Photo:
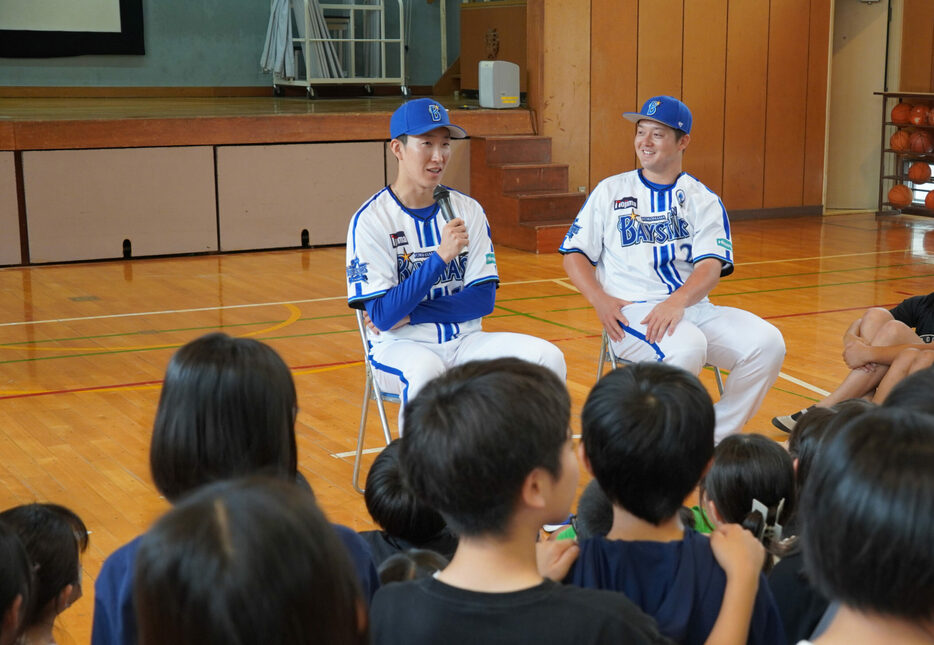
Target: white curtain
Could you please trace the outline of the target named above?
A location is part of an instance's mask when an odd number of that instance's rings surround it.
[[[346,75],[341,66],[334,43],[327,40],[305,41],[306,33],[306,22],[303,13],[305,4],[304,0],[272,0],[270,19],[261,64],[264,71],[276,73],[285,78],[296,78],[296,73],[293,54],[293,26],[289,10],[290,3],[294,15],[297,32],[303,46],[302,53],[310,63],[310,78],[342,78]],[[330,37],[322,10],[317,0],[307,0],[308,14],[308,39],[326,39]]]

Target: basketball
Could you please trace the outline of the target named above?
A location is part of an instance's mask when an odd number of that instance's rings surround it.
[[[888,200],[893,207],[902,208],[909,206],[912,201],[912,192],[905,184],[896,184],[888,193]]]
[[[913,107],[910,103],[900,102],[893,107],[891,113],[891,121],[896,124],[901,125],[905,125],[909,123],[910,115]]]
[[[909,119],[912,124],[917,125],[923,125],[927,124],[929,115],[929,108],[924,105],[919,105],[911,108]]]
[[[916,131],[910,135],[910,148],[911,152],[920,154],[934,152],[934,143],[927,131]]]
[[[934,210],[934,191],[931,191],[926,195],[925,200],[925,208],[929,209]]]
[[[912,164],[909,169],[908,174],[909,179],[916,184],[928,182],[931,177],[931,171],[929,163],[921,161]]]
[[[908,151],[910,144],[910,137],[907,131],[899,129],[890,137],[890,147],[894,150],[900,152],[904,152]]]

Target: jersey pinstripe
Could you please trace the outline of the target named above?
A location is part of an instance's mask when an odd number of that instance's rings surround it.
[[[375,194],[355,214],[350,223],[346,250],[348,301],[351,306],[359,306],[367,300],[381,296],[410,276],[439,247],[444,221],[436,207],[428,217],[420,218],[404,207],[388,187]],[[450,197],[453,211],[465,221],[469,238],[468,253],[455,257],[422,300],[430,300],[457,293],[468,286],[499,280],[488,223],[481,207],[474,199],[450,189]],[[370,339],[377,343],[401,339],[430,343],[443,343],[481,329],[481,318],[459,323],[426,323],[405,325],[395,330],[385,331]]]
[[[720,199],[697,179],[686,173],[681,173],[672,185],[659,185],[646,180],[639,169],[607,178],[598,184],[576,218],[559,249],[561,253],[580,252],[595,266],[597,280],[609,295],[631,301],[662,300],[683,284],[693,271],[694,262],[712,257],[722,261],[721,275],[727,275],[733,271],[733,256],[728,217]]]

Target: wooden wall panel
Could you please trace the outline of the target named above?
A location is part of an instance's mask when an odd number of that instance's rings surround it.
[[[478,65],[480,61],[490,60],[487,38],[488,34],[495,30],[497,37],[497,53],[493,60],[515,62],[520,68],[520,91],[527,91],[526,64],[526,3],[521,1],[488,4],[469,4],[460,6],[460,35],[461,85],[463,89],[478,90]]]
[[[802,204],[805,140],[805,130],[809,34],[809,0],[776,0],[771,3],[769,29],[764,176],[763,206],[767,208],[795,206]]]
[[[217,148],[218,219],[221,251],[230,251],[292,247],[300,246],[302,230],[308,230],[310,245],[340,244],[346,241],[348,224],[353,214],[367,199],[384,185],[385,167],[382,142],[353,142],[262,146],[226,146]]]
[[[831,0],[811,0],[810,7],[806,108],[805,125],[805,150],[802,201],[803,205],[815,205],[823,203],[825,170],[824,165],[826,141],[827,95],[831,14]]]
[[[762,0],[731,0],[729,4],[727,35],[727,64],[725,93],[724,154],[723,186],[721,196],[728,210],[761,208],[763,204],[763,182],[765,146],[766,90],[768,51],[769,15]]]
[[[640,0],[638,11],[638,25],[639,35],[637,93],[637,99],[640,108],[642,103],[653,96],[662,95],[681,96],[682,63],[682,36],[683,4],[682,0]]]
[[[900,85],[899,90],[905,92],[927,92],[934,91],[932,84],[932,69],[934,54],[934,3],[929,0],[904,0],[901,59]]]
[[[0,151],[0,266],[19,264],[21,260],[21,254],[18,207],[16,186],[14,153],[9,151]]]
[[[637,67],[634,63],[638,54],[638,0],[593,0],[591,7],[591,96],[590,149],[590,190],[605,177],[633,169],[636,163],[633,147],[633,125],[622,117],[622,112],[639,110],[636,88]]]
[[[691,109],[694,123],[691,135],[691,141],[684,158],[684,168],[719,195],[722,189],[724,117],[724,96],[726,61],[727,4],[719,0],[692,0],[684,5],[684,29],[682,91],[682,99]]]
[[[123,240],[131,240],[133,257],[169,254],[218,251],[213,148],[191,147],[45,151],[23,152],[23,165],[30,259],[36,263],[115,258],[123,257]]]
[[[589,147],[586,143],[590,135],[590,23],[590,0],[556,0],[545,5],[543,103],[542,134],[553,138],[552,155],[554,161],[569,164],[569,184],[572,191],[582,185],[586,187],[589,180]]]

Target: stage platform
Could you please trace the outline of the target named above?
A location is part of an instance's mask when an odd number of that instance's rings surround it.
[[[249,96],[227,97],[0,98],[0,265],[11,265],[330,245],[344,243],[349,217],[369,196],[395,179],[396,161],[387,146],[390,116],[404,99],[398,96],[317,99]],[[476,101],[436,97],[451,113],[451,119],[475,138],[534,135],[531,111],[479,109]],[[455,140],[444,183],[464,192],[470,192],[470,140]]]
[[[0,98],[0,150],[12,151],[142,147],[296,143],[387,140],[389,116],[403,101],[402,97],[343,98],[325,99],[245,97],[203,98]],[[473,135],[533,134],[531,114],[528,110],[492,110],[479,108],[477,102],[449,97],[434,97],[451,112],[451,119]]]

